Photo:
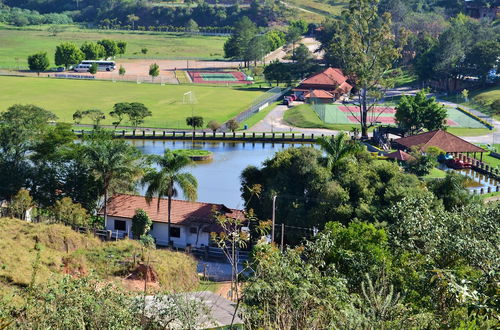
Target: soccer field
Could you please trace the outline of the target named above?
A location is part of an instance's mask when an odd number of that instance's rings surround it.
[[[153,116],[145,119],[143,127],[168,128],[188,128],[184,121],[193,111],[195,116],[202,116],[206,124],[211,120],[216,120],[222,123],[246,109],[263,92],[224,87],[175,85],[139,84],[125,82],[97,81],[88,81],[48,78],[6,77],[2,76],[0,80],[0,112],[5,110],[12,104],[33,104],[44,108],[56,114],[61,122],[73,122],[72,115],[76,110],[99,109],[106,114],[106,118],[102,123],[110,125],[114,120],[108,115],[114,104],[120,102],[142,102],[153,112]],[[183,104],[183,94],[192,91],[196,100],[196,104]],[[81,123],[91,124],[87,120]],[[121,125],[130,125],[127,121]]]

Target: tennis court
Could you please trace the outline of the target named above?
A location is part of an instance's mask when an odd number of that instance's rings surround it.
[[[347,106],[340,104],[314,104],[313,109],[322,121],[329,124],[351,124],[359,123],[359,107],[351,105]],[[481,123],[473,118],[458,110],[453,108],[447,108],[448,115],[447,124],[450,127],[479,128],[484,128],[485,126]],[[392,107],[378,106],[368,113],[368,121],[388,125],[396,125],[395,116],[396,110]]]
[[[244,73],[237,71],[188,71],[189,74],[193,83],[221,84],[248,84],[253,83],[248,80]]]

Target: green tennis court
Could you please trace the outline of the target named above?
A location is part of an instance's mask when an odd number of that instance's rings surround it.
[[[238,79],[231,73],[200,73],[201,78],[205,81],[237,81]]]
[[[359,113],[359,109],[355,106],[345,106],[341,104],[313,104],[312,107],[320,119],[327,124],[353,124],[358,123]],[[447,125],[450,127],[477,128],[485,128],[484,124],[462,112],[454,108],[447,108]],[[377,122],[386,125],[395,125],[395,108],[380,106],[368,114],[368,120],[372,122]]]

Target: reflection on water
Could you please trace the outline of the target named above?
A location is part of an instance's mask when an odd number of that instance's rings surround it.
[[[461,169],[463,170],[458,170],[458,172],[470,178],[470,183],[467,184],[467,187],[472,189],[479,188],[485,188],[485,191],[490,186],[493,192],[495,187],[500,183],[495,180],[489,177],[475,171],[471,169]]]
[[[162,154],[166,148],[174,150],[177,149],[190,149],[192,148],[212,151],[214,156],[212,161],[202,162],[198,162],[188,170],[198,179],[198,200],[204,202],[221,203],[229,207],[236,208],[242,208],[244,203],[241,197],[240,186],[240,176],[242,171],[249,165],[260,166],[263,161],[273,156],[275,152],[282,150],[291,146],[301,146],[302,144],[248,142],[228,142],[206,141],[183,141],[145,140],[129,140],[129,142],[137,147],[145,154]]]

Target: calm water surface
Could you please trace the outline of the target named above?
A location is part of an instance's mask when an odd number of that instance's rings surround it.
[[[241,197],[240,186],[240,176],[243,170],[249,165],[260,166],[263,161],[273,156],[275,152],[279,151],[292,146],[300,146],[303,144],[278,144],[266,143],[218,142],[209,142],[195,141],[194,144],[190,141],[137,140],[130,140],[130,143],[136,146],[145,154],[162,154],[166,148],[174,150],[177,149],[199,149],[208,150],[213,152],[213,160],[206,162],[196,162],[195,165],[188,169],[198,180],[198,201],[216,203],[221,203],[232,208],[243,208],[244,203]],[[178,196],[179,199],[184,196]]]

